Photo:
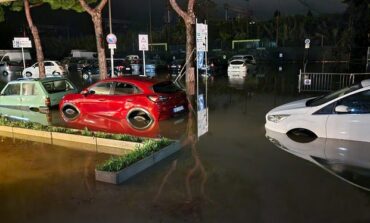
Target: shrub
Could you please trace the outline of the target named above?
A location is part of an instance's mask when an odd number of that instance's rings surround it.
[[[172,143],[171,142],[171,141],[167,139],[163,138],[160,140],[148,140],[143,143],[143,144],[138,146],[134,151],[123,156],[113,157],[112,157],[106,161],[102,164],[97,166],[97,169],[103,171],[116,172],[125,168],[140,160],[149,156]]]

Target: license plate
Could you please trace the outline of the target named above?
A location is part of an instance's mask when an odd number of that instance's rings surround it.
[[[174,113],[179,112],[185,109],[184,108],[183,106],[179,106],[174,108],[173,107],[173,112],[176,112]]]

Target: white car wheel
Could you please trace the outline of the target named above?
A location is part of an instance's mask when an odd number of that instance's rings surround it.
[[[30,72],[26,72],[25,75],[27,77],[31,77],[32,75],[32,73]]]
[[[60,73],[56,71],[55,70],[52,74],[55,76],[60,76]]]

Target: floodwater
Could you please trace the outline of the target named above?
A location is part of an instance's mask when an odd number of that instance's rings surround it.
[[[369,185],[369,175],[365,168],[348,178],[348,166],[356,166],[360,163],[369,165],[369,144],[345,142],[342,147],[353,148],[358,152],[350,153],[348,164],[342,159],[341,166],[331,161],[343,156],[335,148],[342,148],[340,142],[322,139],[311,144],[293,144],[283,135],[266,134],[264,126],[264,115],[275,106],[305,96],[296,94],[297,71],[294,65],[290,65],[281,72],[267,66],[258,69],[251,79],[243,80],[229,80],[223,76],[210,79],[208,83],[209,132],[200,138],[195,147],[187,145],[178,153],[118,186],[98,182],[94,181],[94,166],[110,156],[109,155],[80,151],[52,145],[4,137],[0,137],[0,222],[163,222],[370,222],[370,193],[363,188]],[[185,135],[185,129],[178,131]],[[166,127],[175,131],[176,127]]]

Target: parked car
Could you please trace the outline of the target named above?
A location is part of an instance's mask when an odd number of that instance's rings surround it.
[[[61,60],[61,62],[62,66],[66,69],[64,70],[71,71],[76,71],[78,70],[77,66],[78,68],[78,62],[83,59],[85,58],[69,57],[67,57]]]
[[[0,70],[1,80],[8,82],[8,81],[17,79],[21,77],[22,77],[23,64],[22,62],[10,61],[2,61],[4,62],[0,62]]]
[[[98,119],[103,116],[118,120],[128,120],[135,128],[134,122],[141,121],[147,123],[143,127],[151,125],[155,121],[163,120],[187,111],[187,103],[186,93],[170,81],[161,81],[150,78],[135,76],[125,76],[116,78],[106,79],[96,83],[84,90],[79,94],[70,94],[65,96],[60,103],[60,109],[62,116],[67,122],[76,119],[81,115],[89,114]]]
[[[67,78],[49,77],[51,78],[37,79],[22,79],[14,81],[9,82],[4,88],[1,92],[0,99],[0,106],[5,106],[9,108],[15,107],[20,108],[25,107],[32,110],[40,110],[44,111],[53,106],[58,105],[63,96],[70,93],[77,93],[77,89]]]
[[[89,65],[83,68],[82,67],[81,73],[83,80],[87,80],[91,78],[98,77],[99,77],[100,73],[100,70],[98,64],[92,64],[94,65]],[[109,63],[107,66],[108,74],[109,78],[111,75],[111,68],[109,65],[108,67]],[[115,67],[114,68],[114,75],[118,76],[117,75],[119,74],[119,70]]]
[[[130,74],[132,73],[132,69],[130,63],[124,59],[120,59],[116,58],[114,60],[114,65],[115,73],[122,74]],[[110,72],[111,68],[111,59],[107,59],[107,68]]]
[[[323,96],[313,98],[309,98],[285,104],[273,109],[266,114],[266,123],[265,127],[270,130],[285,133],[300,135],[305,135],[315,137],[334,138],[338,139],[364,141],[370,142],[369,128],[370,124],[370,78],[360,83]]]
[[[203,75],[207,74],[209,76],[215,76],[219,74],[221,74],[222,71],[224,71],[225,67],[221,60],[219,58],[213,57],[211,57],[207,59],[207,64],[209,65],[200,68],[200,73]]]
[[[348,140],[318,138],[310,142],[303,143],[293,139],[286,134],[266,130],[266,138],[270,140],[273,144],[284,151],[313,163],[333,175],[344,181],[365,190],[370,191],[369,171],[370,171],[370,142],[363,142]]]
[[[89,59],[83,58],[85,59],[81,59],[77,62],[76,69],[77,71],[81,72],[83,68],[88,66],[91,65],[96,65],[98,64],[98,60],[96,59]]]
[[[228,77],[232,78],[236,78],[245,77],[247,76],[248,68],[247,62],[245,60],[241,59],[237,59],[233,60],[229,63],[227,71],[228,73]]]
[[[254,56],[250,55],[235,55],[231,57],[228,61],[228,63],[229,63],[234,60],[244,60],[248,63],[254,65],[256,64],[256,60],[255,60]]]
[[[67,75],[67,70],[63,67],[61,63],[57,61],[44,61],[45,70],[46,76],[58,76]],[[35,78],[39,78],[39,63],[36,63],[31,66],[24,69],[22,73],[23,77],[24,77],[31,78],[29,77]]]
[[[171,60],[168,64],[168,68],[169,74],[173,76],[177,76],[181,71],[184,65],[185,61],[185,59],[173,59],[175,60]]]

